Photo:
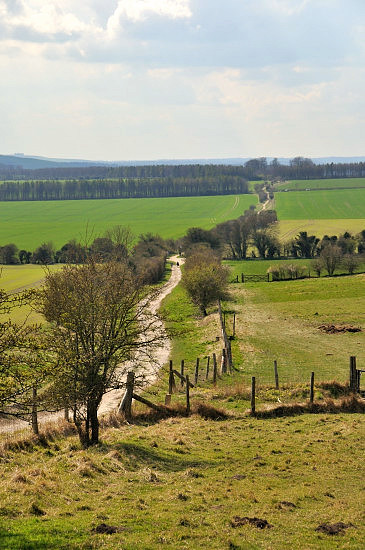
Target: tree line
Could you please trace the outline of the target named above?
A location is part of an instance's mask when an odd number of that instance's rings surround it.
[[[25,169],[19,167],[0,165],[0,178],[4,180],[109,180],[115,179],[120,180],[128,179],[135,180],[157,179],[166,180],[170,178],[174,180],[184,179],[189,180],[199,180],[214,179],[226,177],[253,180],[278,179],[314,179],[361,177],[365,177],[365,162],[360,162],[316,164],[309,158],[299,156],[290,160],[288,164],[281,163],[277,158],[270,161],[265,157],[251,159],[243,165],[216,165],[212,164],[204,165],[200,164],[170,165],[110,166],[64,167],[54,168],[50,167],[38,169]]]
[[[248,183],[244,178],[237,176],[221,175],[203,177],[161,177],[143,178],[88,180],[84,179],[60,181],[54,180],[4,181],[0,186],[0,201],[34,201],[57,200],[106,199],[170,197],[201,196],[238,194],[245,194],[249,192]]]
[[[60,249],[56,251],[52,242],[44,242],[33,251],[19,249],[15,244],[11,243],[0,247],[0,264],[11,265],[27,264],[50,265],[57,263],[64,264],[83,264],[91,260],[99,263],[114,262],[123,262],[127,264],[133,274],[145,284],[152,284],[158,282],[163,276],[165,269],[165,263],[171,243],[156,235],[149,233],[140,235],[137,242],[133,245],[134,238],[129,229],[121,226],[115,226],[103,235],[95,238],[90,244],[83,244],[73,239],[64,244]]]

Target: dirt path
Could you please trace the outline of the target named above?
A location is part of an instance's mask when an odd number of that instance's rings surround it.
[[[155,381],[158,371],[168,360],[171,349],[171,344],[162,321],[158,325],[157,329],[162,343],[153,350],[150,364],[144,377],[144,386],[149,385]],[[177,256],[173,256],[168,259],[173,262],[171,275],[169,280],[160,290],[155,298],[148,303],[147,309],[151,314],[156,314],[161,305],[162,301],[178,284],[181,278],[181,271],[180,266],[177,266],[176,262],[182,264],[184,260],[181,259]],[[123,389],[109,391],[104,395],[98,413],[100,415],[117,410],[124,393]],[[27,422],[17,419],[0,418],[0,433],[8,433],[30,427]],[[58,420],[63,417],[63,411],[55,413],[40,413],[39,420],[40,424],[51,421]],[[132,361],[131,366],[135,367]]]
[[[152,351],[152,356],[146,372],[146,366],[144,366],[144,381],[143,386],[145,387],[153,383],[156,379],[160,368],[168,361],[171,349],[171,344],[162,321],[157,325],[158,336],[162,343]],[[148,311],[153,314],[157,313],[163,300],[177,285],[181,278],[181,271],[180,266],[175,265],[177,261],[181,264],[184,260],[179,259],[177,255],[169,258],[169,260],[174,262],[172,266],[172,272],[169,281],[163,286],[155,299],[151,300],[148,304]],[[105,414],[117,409],[124,394],[124,390],[113,390],[104,395],[102,402],[99,408],[99,414]],[[136,367],[138,359],[130,363],[131,369],[138,371]]]

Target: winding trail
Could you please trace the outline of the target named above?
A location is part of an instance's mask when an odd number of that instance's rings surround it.
[[[151,361],[144,378],[144,387],[148,386],[156,380],[158,374],[158,370],[168,361],[171,349],[171,343],[166,332],[163,322],[159,321],[157,325],[158,337],[161,343],[152,350],[151,357]],[[177,256],[173,256],[167,259],[173,263],[172,268],[171,275],[167,283],[163,285],[154,299],[149,302],[147,296],[147,307],[148,313],[157,314],[163,300],[177,286],[181,279],[181,272],[180,265],[185,261]],[[100,416],[117,410],[124,393],[123,389],[112,390],[104,395],[97,414]],[[29,423],[20,419],[0,418],[0,433],[9,433],[27,428],[29,428]],[[63,410],[55,413],[39,413],[39,424],[58,420],[63,417]],[[176,262],[179,262],[179,267]]]
[[[158,338],[162,343],[152,350],[151,357],[151,361],[147,369],[149,371],[144,373],[144,378],[143,387],[149,386],[156,380],[159,369],[168,361],[171,349],[171,343],[166,332],[163,322],[159,321],[157,325]],[[157,296],[149,302],[147,308],[149,313],[153,314],[157,314],[163,300],[177,286],[181,279],[181,272],[180,265],[185,261],[177,256],[171,256],[168,260],[173,262],[171,275],[169,280],[160,290]],[[104,395],[97,414],[102,415],[117,410],[124,394],[124,389],[120,389],[110,391]],[[131,369],[136,370],[135,365],[136,361],[131,361]],[[179,267],[176,263],[179,262]]]

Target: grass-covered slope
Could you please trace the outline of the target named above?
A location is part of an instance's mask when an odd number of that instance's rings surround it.
[[[85,451],[79,450],[75,439],[56,440],[45,447],[40,446],[31,452],[8,451],[1,464],[2,481],[0,487],[0,547],[6,549],[121,549],[125,550],[196,549],[256,549],[291,550],[295,548],[316,549],[361,549],[365,536],[362,506],[364,500],[363,477],[363,419],[358,415],[305,415],[298,418],[258,420],[247,417],[214,422],[204,420],[197,416],[162,421],[158,424],[112,428],[103,433],[103,442],[99,447]],[[353,524],[340,535],[331,536],[315,530],[321,523]],[[236,516],[263,519],[270,523],[271,528],[261,529],[249,524],[238,527]],[[115,534],[98,534],[94,529],[103,524],[118,528]]]

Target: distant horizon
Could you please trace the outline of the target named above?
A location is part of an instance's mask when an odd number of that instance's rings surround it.
[[[305,155],[283,156],[270,156],[266,155],[250,156],[233,156],[211,157],[169,157],[143,158],[139,159],[135,158],[125,159],[85,158],[74,156],[70,156],[50,157],[45,155],[21,153],[0,153],[0,157],[13,157],[19,159],[36,159],[51,162],[102,163],[112,164],[121,163],[154,163],[197,162],[220,162],[218,161],[226,162],[233,161],[237,164],[239,161],[246,162],[251,159],[260,158],[266,158],[269,162],[274,159],[281,161],[289,161],[297,157],[308,158],[314,161],[325,161],[329,160],[339,162],[343,161],[356,162],[356,158],[360,162],[365,160],[365,155],[327,155],[311,157]]]

